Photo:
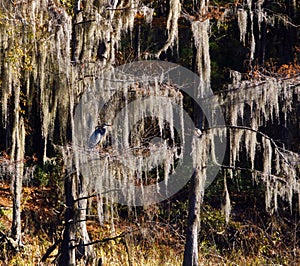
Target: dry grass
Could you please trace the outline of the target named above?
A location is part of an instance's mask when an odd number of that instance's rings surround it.
[[[87,224],[88,230],[92,239],[97,240],[112,237],[128,231],[124,237],[95,244],[94,249],[98,258],[102,258],[103,265],[118,265],[139,266],[170,265],[174,266],[182,264],[184,248],[184,234],[179,228],[175,228],[165,223],[154,221],[145,221],[139,224],[124,220],[117,222],[113,229],[108,223],[101,227],[98,222],[94,220],[90,220]],[[51,265],[57,256],[58,248],[53,251],[45,263],[41,263],[41,259],[51,245],[53,245],[54,241],[62,235],[63,226],[57,222],[59,214],[51,208],[51,202],[47,202],[49,193],[52,191],[45,188],[30,188],[28,187],[23,190],[23,213],[22,217],[23,225],[23,238],[24,248],[18,253],[13,253],[5,242],[0,240],[0,265]],[[199,265],[300,265],[300,259],[296,256],[291,257],[291,249],[296,248],[295,253],[299,252],[299,247],[286,247],[282,250],[278,250],[279,254],[273,254],[273,257],[264,255],[264,245],[256,249],[257,253],[253,252],[249,255],[245,255],[243,251],[243,247],[239,247],[234,250],[222,252],[213,244],[203,241],[199,244]],[[0,183],[0,231],[8,235],[10,230],[12,213],[10,190],[7,184]],[[234,225],[243,233],[248,242],[242,243],[258,243],[260,237],[257,232],[250,228],[253,235],[249,235],[244,226]],[[207,221],[220,235],[221,229],[220,221],[218,217]],[[208,214],[213,215],[211,209]],[[56,227],[50,229],[51,224]],[[220,229],[215,227],[220,225]]]

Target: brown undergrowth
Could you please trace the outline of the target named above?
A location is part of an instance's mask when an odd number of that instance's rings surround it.
[[[94,245],[97,257],[102,259],[103,265],[182,265],[185,238],[184,232],[186,212],[184,213],[185,203],[175,200],[166,202],[159,207],[151,207],[147,209],[136,209],[133,213],[125,213],[120,206],[119,216],[114,218],[114,223],[109,221],[100,226],[96,212],[93,208],[89,214],[87,225],[92,241],[102,240]],[[256,218],[252,215],[254,210],[249,208],[245,213],[238,207],[227,225],[224,217],[219,209],[210,204],[205,203],[202,207],[201,224],[201,230],[199,234],[199,262],[205,265],[265,265],[269,264],[286,265],[297,265],[299,261],[299,242],[295,239],[299,234],[298,224],[290,225],[288,221],[278,217],[266,218],[263,213],[257,213]],[[60,200],[53,196],[53,189],[49,187],[24,187],[22,204],[23,240],[24,247],[17,253],[13,251],[0,235],[0,265],[52,265],[57,257],[58,247],[53,251],[45,262],[41,263],[42,257],[53,244],[62,236],[63,226],[64,205]],[[12,214],[12,202],[9,184],[2,182],[0,186],[0,233],[9,236]],[[294,231],[290,229],[294,226]]]

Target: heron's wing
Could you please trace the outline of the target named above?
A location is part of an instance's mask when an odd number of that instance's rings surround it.
[[[101,139],[101,135],[98,133],[100,132],[94,131],[92,135],[90,137],[88,143],[89,148],[93,148],[99,143]]]
[[[99,128],[98,131],[102,136],[106,133],[106,129],[104,128]]]

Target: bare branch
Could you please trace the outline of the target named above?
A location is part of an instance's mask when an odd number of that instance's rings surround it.
[[[45,262],[47,259],[56,248],[58,244],[59,244],[63,241],[60,239],[58,240],[56,240],[54,244],[49,247],[46,252],[43,256],[41,260],[41,262]]]
[[[88,243],[73,245],[70,247],[73,249],[78,247],[82,247],[92,245],[99,243],[102,243],[114,240],[125,237],[126,235],[134,232],[140,230],[138,229],[130,231],[127,232],[124,232],[120,234],[113,237],[109,237],[98,240],[93,241]]]

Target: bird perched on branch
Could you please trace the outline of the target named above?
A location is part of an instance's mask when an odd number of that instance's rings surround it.
[[[88,143],[89,148],[93,148],[102,142],[106,133],[106,128],[111,125],[106,122],[104,122],[100,127],[99,125],[95,127],[95,131],[93,133],[90,137]]]

